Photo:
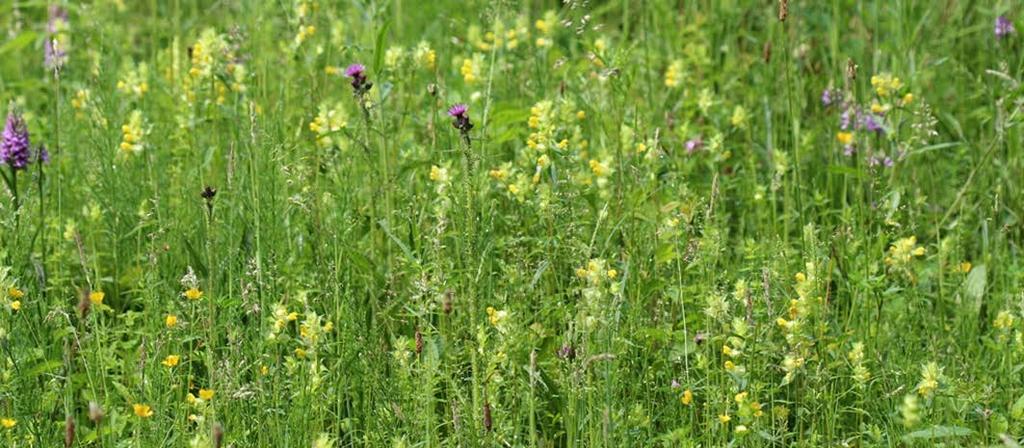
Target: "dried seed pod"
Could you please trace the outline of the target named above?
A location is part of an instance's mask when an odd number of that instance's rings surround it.
[[[491,412],[491,407],[489,402],[485,402],[483,412],[483,423],[486,431],[491,432],[493,424]]]
[[[417,328],[415,332],[415,349],[417,354],[421,354],[423,349],[424,343],[422,334],[418,328]]]
[[[73,445],[75,437],[75,422],[73,416],[67,414],[65,424],[65,448],[69,448]]]

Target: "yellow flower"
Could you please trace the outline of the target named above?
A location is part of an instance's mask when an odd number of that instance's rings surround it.
[[[578,120],[584,120],[586,117],[586,112],[582,110],[578,110],[580,111],[577,111],[576,116]]]
[[[8,296],[12,298],[13,299],[20,299],[24,297],[24,293],[23,291],[19,289],[14,287],[10,287],[7,292]]]
[[[200,389],[199,392],[199,396],[202,400],[207,401],[212,400],[215,394],[214,390],[210,389]]]
[[[15,311],[19,311],[21,308],[21,301],[17,300],[10,302],[10,308]]]
[[[168,355],[162,362],[163,365],[169,368],[176,367],[179,363],[180,359],[180,355]]]
[[[616,278],[618,274],[617,270],[613,269],[609,269],[607,272],[607,275],[609,279],[614,279]]]
[[[148,418],[153,415],[153,411],[149,405],[145,404],[140,404],[136,403],[138,404],[133,404],[133,411],[135,415],[141,418]]]
[[[664,85],[671,88],[679,86],[681,83],[683,75],[683,63],[680,59],[671,63],[666,71],[664,78]]]
[[[731,360],[727,360],[724,364],[724,368],[728,371],[732,371],[735,370],[736,366],[735,365]]]
[[[1007,310],[1002,310],[1004,311],[999,312],[993,323],[993,326],[998,329],[1007,330],[1013,327],[1015,320],[1014,314]]]
[[[296,348],[294,352],[297,358],[305,358],[306,354],[305,350],[301,348]]]
[[[731,421],[731,417],[727,414],[722,414],[718,416],[718,421],[719,419],[720,423],[725,424],[729,423]]]
[[[0,425],[1,425],[6,429],[10,429],[17,425],[17,420],[10,418],[3,418],[1,419],[0,420]]]
[[[102,304],[105,297],[105,293],[101,291],[94,291],[89,294],[89,298],[90,302],[94,305],[98,305]]]
[[[447,168],[443,168],[436,165],[432,165],[429,176],[430,180],[435,182],[446,183],[449,179],[448,171]]]
[[[906,93],[902,99],[902,105],[908,105],[913,102],[915,96],[911,93]]]
[[[916,388],[918,393],[923,396],[929,397],[938,389],[943,369],[939,367],[937,363],[931,362],[922,366],[921,379]]]
[[[144,138],[148,132],[146,129],[146,123],[140,110],[133,110],[129,116],[129,121],[122,125],[122,141],[119,147],[122,152],[127,155],[140,153],[144,148]]]
[[[960,272],[964,273],[968,273],[971,271],[972,265],[969,261],[965,261],[961,263],[960,262],[959,268]]]
[[[260,373],[262,376],[266,376],[269,372],[269,367],[265,365],[262,365],[260,368]]]
[[[838,132],[836,136],[837,141],[841,144],[846,145],[852,143],[853,139],[853,133],[849,132]]]
[[[693,395],[691,390],[689,389],[685,389],[680,399],[681,403],[688,406],[688,405],[692,404],[693,400]]]
[[[198,300],[203,296],[203,292],[197,288],[194,287],[187,290],[183,295],[190,300]]]
[[[741,128],[745,128],[748,118],[748,114],[745,109],[741,106],[737,105],[734,109],[731,119],[731,123],[734,127]]]
[[[168,314],[165,318],[165,326],[168,328],[172,328],[176,326],[178,321],[178,320],[176,316],[172,314]]]

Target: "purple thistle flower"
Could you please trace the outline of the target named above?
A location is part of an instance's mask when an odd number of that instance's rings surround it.
[[[448,109],[448,115],[454,118],[459,118],[466,115],[468,111],[468,105],[461,103],[457,103],[452,106]]]
[[[372,87],[372,83],[368,82],[365,67],[363,64],[355,63],[348,66],[345,71],[345,76],[352,79],[351,85],[358,96],[366,93]]]
[[[1015,29],[1012,22],[1002,14],[995,19],[994,30],[995,37],[999,39],[1003,38],[1011,34],[1015,33]]]
[[[823,89],[821,96],[821,102],[824,107],[830,106],[833,102],[832,93],[830,89]]]
[[[23,118],[14,112],[9,112],[0,142],[0,163],[9,165],[15,170],[24,169],[28,164],[30,160],[30,137],[27,127]]]
[[[474,126],[471,121],[468,114],[468,106],[463,103],[456,103],[448,109],[448,115],[453,118],[453,126],[459,130],[465,142],[469,145],[471,141],[469,133]]]
[[[699,150],[703,147],[703,143],[702,139],[698,136],[689,140],[685,142],[685,146],[687,154],[692,154]]]
[[[345,76],[351,78],[361,78],[365,77],[365,66],[359,63],[355,63],[348,66],[345,71]]]

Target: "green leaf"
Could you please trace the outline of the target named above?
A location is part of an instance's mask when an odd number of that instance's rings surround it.
[[[1024,420],[1024,394],[1021,397],[1017,399],[1015,403],[1011,407],[1010,412],[1010,416],[1015,420]]]
[[[30,378],[34,378],[38,376],[58,368],[62,365],[61,361],[55,360],[48,360],[35,365],[32,369],[27,372],[27,374]]]
[[[24,32],[4,43],[0,48],[0,56],[10,52],[14,52],[25,47],[34,41],[37,37],[37,33],[29,31],[30,32]]]
[[[965,283],[965,292],[968,297],[976,301],[980,301],[984,294],[987,284],[987,270],[984,265],[980,265],[971,270]]]
[[[374,63],[373,70],[378,73],[382,70],[385,53],[385,47],[387,39],[387,33],[391,23],[386,21],[379,31],[376,38],[374,54]]]
[[[974,433],[971,429],[957,426],[942,426],[940,425],[906,434],[902,439],[906,442],[910,442],[916,440],[925,440],[954,437],[962,437],[970,435]]]

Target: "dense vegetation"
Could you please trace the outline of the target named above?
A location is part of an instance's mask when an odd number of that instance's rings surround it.
[[[107,0],[75,1],[7,0],[0,2],[0,101],[7,107],[0,152],[0,438],[4,446],[376,447],[1019,446],[1024,436],[1024,236],[1022,43],[1013,1],[543,1]]]

